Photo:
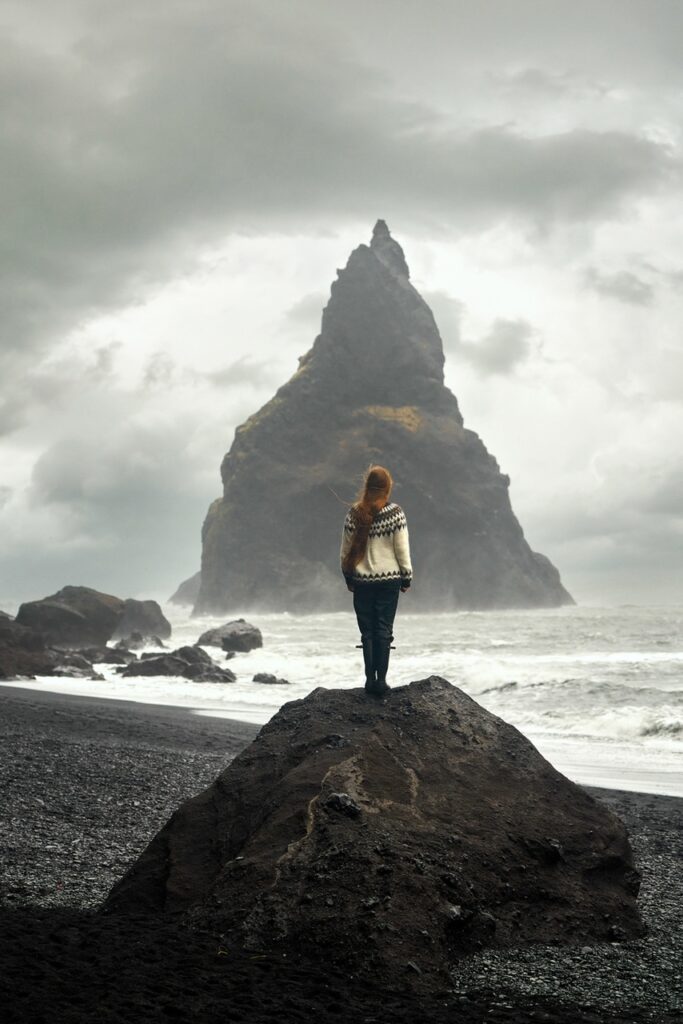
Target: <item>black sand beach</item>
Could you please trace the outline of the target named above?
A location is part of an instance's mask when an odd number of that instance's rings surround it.
[[[463,962],[453,976],[453,986],[431,1005],[407,992],[388,993],[370,988],[322,963],[302,963],[293,950],[290,959],[242,953],[223,943],[220,935],[187,932],[172,922],[97,917],[94,912],[113,884],[183,800],[204,788],[257,732],[256,725],[194,715],[187,710],[0,686],[0,776],[4,798],[0,812],[0,994],[7,1021],[40,1022],[234,1021],[259,1023],[319,1020],[369,1022],[400,1021],[488,1021],[667,1023],[682,1020],[683,1002],[683,861],[683,803],[678,798],[593,789],[592,794],[609,803],[625,821],[643,879],[640,900],[650,933],[640,940],[587,947],[545,947],[483,952]]]

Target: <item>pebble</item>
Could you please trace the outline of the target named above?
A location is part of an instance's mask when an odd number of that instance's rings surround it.
[[[25,906],[95,908],[183,800],[201,791],[215,779],[235,751],[166,748],[160,743],[127,743],[79,737],[68,738],[14,727],[5,719],[0,727],[0,790],[7,796],[0,805],[0,903],[9,909]],[[606,799],[627,824],[636,861],[643,875],[639,900],[650,931],[645,937],[625,943],[485,949],[461,961],[453,972],[451,994],[456,1007],[490,996],[489,1004],[503,1020],[509,1020],[507,1008],[525,999],[589,1008],[594,1016],[576,1016],[577,1020],[611,1020],[660,1022],[676,1020],[683,1010],[683,974],[680,963],[683,946],[683,863],[680,856],[683,801],[591,790],[593,795]],[[336,794],[344,811],[355,810],[349,794]],[[64,931],[61,942],[77,942],[77,932]],[[421,968],[409,961],[406,968],[414,977]],[[545,1018],[530,1014],[529,1021]]]

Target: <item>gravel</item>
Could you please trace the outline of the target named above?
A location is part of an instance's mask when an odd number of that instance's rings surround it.
[[[513,999],[519,996],[548,997],[570,1004],[580,1001],[608,1010],[618,1007],[639,1008],[643,1019],[659,1022],[663,1014],[683,1011],[683,801],[677,798],[588,788],[593,795],[607,803],[626,822],[636,862],[642,875],[639,902],[649,930],[645,937],[627,942],[575,947],[545,945],[499,951],[486,950],[466,959],[453,974],[455,992],[459,995],[490,993],[492,989]]]
[[[114,884],[183,800],[205,788],[257,731],[255,726],[190,715],[185,711],[8,688],[0,687],[1,721],[0,786],[6,798],[0,807],[0,911],[15,923],[22,908],[37,916],[62,908],[65,913],[80,912],[71,931],[76,936]],[[609,803],[626,823],[642,878],[640,901],[650,932],[643,938],[628,942],[575,947],[545,946],[483,951],[462,961],[453,973],[452,991],[445,993],[438,1020],[475,1021],[638,1022],[665,1024],[683,1020],[683,856],[683,802],[677,798],[592,789],[592,794]],[[393,1020],[408,1016],[408,1002],[393,1005]],[[281,965],[269,964],[270,978],[277,978]],[[70,942],[68,921],[63,928],[63,941]],[[290,997],[303,1000],[301,985]],[[438,1019],[434,1008],[429,1019]]]

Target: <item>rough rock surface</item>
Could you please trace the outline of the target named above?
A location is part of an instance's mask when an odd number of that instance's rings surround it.
[[[124,639],[120,640],[114,645],[117,650],[131,651],[140,649],[147,646],[152,645],[165,650],[166,646],[158,636],[146,636],[135,630]]]
[[[361,690],[316,690],[305,699],[286,704],[206,791],[183,803],[107,897],[103,912],[175,911],[195,927],[216,927],[248,950],[314,950],[327,961],[383,978],[385,984],[409,970],[425,986],[442,986],[454,961],[475,948],[542,942],[579,943],[627,939],[645,932],[636,903],[639,882],[624,825],[609,809],[556,771],[524,736],[438,676],[395,689],[385,702],[369,701]]]
[[[53,654],[47,648],[44,637],[36,631],[20,624],[8,617],[0,617],[0,678],[11,679],[17,676],[27,676],[51,674],[54,664]]]
[[[335,610],[347,606],[348,594],[339,574],[338,552],[345,501],[352,501],[365,468],[372,461],[388,466],[395,478],[395,499],[404,506],[410,527],[416,594],[423,608],[475,608],[555,606],[573,602],[548,558],[531,550],[512,510],[508,491],[509,481],[476,433],[465,428],[455,395],[444,385],[442,342],[432,312],[411,283],[403,252],[383,221],[378,221],[370,244],[356,247],[334,284],[322,317],[321,332],[291,379],[279,389],[271,400],[236,430],[234,441],[221,466],[223,495],[211,504],[204,522],[200,588],[194,612],[220,614],[237,605],[262,610]]]
[[[289,680],[275,676],[275,674],[263,672],[259,672],[252,677],[253,681],[259,683],[269,685],[289,685]]]
[[[100,647],[113,638],[125,638],[145,634],[167,637],[171,635],[171,625],[163,614],[157,601],[150,600],[124,599],[83,586],[66,586],[54,594],[38,600],[23,603],[19,608],[15,622],[40,632],[48,645],[69,648],[91,645]]]
[[[136,633],[140,633],[144,635],[152,635],[162,638],[167,638],[171,636],[172,629],[171,625],[164,615],[157,601],[153,600],[139,600],[130,598],[125,600],[123,613],[112,635],[112,639],[124,639]]]
[[[102,681],[106,678],[95,670],[92,663],[85,655],[78,651],[69,650],[61,651],[57,649],[54,653],[56,662],[52,675],[76,678],[84,678]]]
[[[65,650],[48,646],[45,636],[41,632],[3,616],[0,620],[0,679],[13,679],[19,677],[58,676],[86,677],[100,680],[104,678],[93,670],[91,661],[84,652]]]
[[[237,678],[231,670],[222,668],[214,662],[210,656],[198,646],[182,646],[174,651],[158,655],[151,652],[143,653],[140,659],[130,663],[126,667],[117,670],[123,677],[153,676],[160,675],[181,676],[200,682],[234,682]]]
[[[80,649],[78,653],[82,655],[92,663],[115,664],[125,665],[136,660],[137,655],[122,644],[115,647],[110,647],[106,645],[99,647],[89,647]]]
[[[204,632],[196,642],[201,645],[218,646],[227,652],[246,652],[263,646],[263,640],[261,630],[241,618],[210,629]]]
[[[187,579],[181,582],[177,589],[168,599],[170,603],[188,606],[192,606],[196,603],[199,592],[201,577],[201,573],[197,572]]]
[[[54,594],[42,599],[21,604],[16,617],[16,622],[41,632],[49,644],[70,647],[88,644],[103,645],[111,637],[123,613],[125,602],[120,598],[100,592],[91,588],[79,586],[66,586]]]

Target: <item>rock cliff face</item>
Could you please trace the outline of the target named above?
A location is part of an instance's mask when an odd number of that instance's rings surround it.
[[[342,964],[390,983],[410,971],[426,985],[443,986],[449,967],[463,954],[483,946],[616,941],[644,934],[636,902],[639,883],[624,825],[612,812],[554,769],[524,736],[442,678],[431,677],[394,690],[385,702],[370,701],[361,690],[315,690],[305,699],[287,703],[207,790],[182,804],[110,894],[102,909],[107,913],[175,912],[197,927],[217,929],[230,947],[310,953],[326,963]]]
[[[335,494],[352,501],[364,470],[371,461],[388,466],[395,479],[394,499],[404,506],[409,522],[415,575],[414,600],[422,609],[554,606],[573,602],[550,561],[530,548],[509,503],[508,479],[477,435],[464,427],[456,398],[444,384],[442,342],[432,312],[411,283],[403,252],[382,220],[377,222],[370,245],[356,247],[334,284],[322,317],[321,332],[294,375],[263,408],[236,430],[234,441],[222,464],[223,496],[210,505],[203,527],[201,583],[194,611],[218,613],[238,609],[290,610],[339,609],[349,604],[338,566],[338,549],[345,508]]]

